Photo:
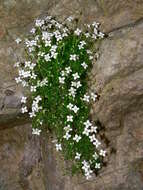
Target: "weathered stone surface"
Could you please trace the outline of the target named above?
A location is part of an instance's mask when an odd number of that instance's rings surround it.
[[[130,0],[126,1],[122,0],[119,0],[115,2],[115,0],[78,0],[80,1],[75,0],[69,1],[71,0],[62,0],[51,9],[50,8],[50,13],[57,16],[62,18],[68,15],[75,15],[79,17],[82,24],[85,23],[90,23],[95,20],[102,23],[102,29],[107,32],[111,31],[117,28],[124,27],[122,26],[128,25],[137,21],[143,18],[143,11],[142,13],[143,7],[143,1],[141,0],[133,0],[135,1]]]
[[[31,133],[31,129],[29,124],[7,129],[0,131],[0,185],[0,190],[21,190],[25,189],[30,190],[45,190],[44,180],[42,171],[41,154],[40,141],[39,137],[32,136]]]
[[[143,28],[143,0],[126,1],[120,0],[116,1],[112,0],[96,0],[71,0],[48,1],[46,0],[20,0],[6,0],[0,2],[0,100],[0,190],[62,190],[117,190],[121,189],[126,190],[143,190],[143,105],[143,52],[142,54],[143,40],[142,34]],[[100,95],[100,100],[93,105],[94,111],[93,116],[97,116],[106,129],[106,135],[110,141],[109,147],[113,147],[111,155],[109,150],[109,155],[107,167],[103,168],[98,177],[87,182],[82,176],[71,177],[68,173],[68,164],[56,153],[50,138],[46,136],[42,136],[40,141],[39,137],[32,137],[29,124],[22,125],[21,123],[28,123],[26,115],[21,119],[20,110],[20,98],[27,92],[15,83],[14,79],[17,73],[12,64],[19,59],[23,59],[23,49],[17,47],[14,41],[17,36],[24,37],[31,27],[33,20],[40,15],[48,14],[56,15],[59,19],[63,19],[67,16],[71,15],[80,17],[80,24],[91,22],[95,20],[101,22],[103,30],[109,33],[109,37],[102,42],[100,49],[100,55],[99,59],[94,65],[92,72],[92,88],[97,90]]]

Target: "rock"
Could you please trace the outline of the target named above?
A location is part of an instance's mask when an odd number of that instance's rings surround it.
[[[94,21],[97,21],[101,23],[101,26],[104,32],[108,32],[127,25],[132,24],[143,18],[143,12],[142,14],[143,7],[143,3],[142,1],[134,0],[136,1],[128,0],[130,1],[119,0],[115,4],[115,0],[87,0],[81,1],[72,0],[74,1],[66,0],[62,0],[62,2],[60,1],[54,6],[50,9],[50,13],[53,15],[57,15],[58,18],[63,18],[70,15],[80,17],[81,26],[84,23],[90,23]]]
[[[28,0],[24,1],[12,0],[6,0],[0,3],[0,14],[1,12],[0,22],[1,26],[0,31],[0,131],[0,190],[20,190],[24,189],[29,190],[62,190],[117,190],[121,189],[126,190],[143,190],[143,134],[142,130],[143,122],[143,55],[142,51],[143,43],[142,30],[143,32],[143,2],[139,0],[129,1],[118,0],[116,3],[112,0],[104,1],[106,0],[86,0],[82,1],[56,0],[52,1],[42,0]],[[32,26],[33,21],[36,17],[45,15],[46,13],[56,16],[61,20],[68,16],[72,15],[80,18],[79,26],[81,26],[85,23],[90,23],[95,20],[101,23],[101,28],[108,34],[108,38],[103,40],[99,49],[100,55],[98,60],[95,64],[91,73],[92,79],[92,89],[96,89],[101,98],[93,106],[93,117],[98,118],[101,124],[105,126],[105,133],[109,141],[108,149],[107,166],[102,169],[97,177],[87,181],[81,176],[72,177],[68,172],[70,164],[60,155],[56,152],[50,137],[44,134],[40,138],[31,135],[31,127],[27,115],[21,116],[20,111],[21,105],[20,100],[23,95],[29,96],[29,92],[16,84],[14,79],[17,75],[17,71],[13,66],[14,62],[19,60],[24,60],[24,52],[22,46],[18,47],[14,41],[17,37],[25,37]]]
[[[29,124],[28,124],[20,126],[9,129],[3,130],[0,133],[0,168],[1,166],[0,175],[0,189],[3,190],[10,190],[8,189],[15,190],[21,190],[25,189],[30,190],[45,190],[44,180],[43,179],[42,166],[41,157],[40,138],[35,136],[31,136],[31,128]]]

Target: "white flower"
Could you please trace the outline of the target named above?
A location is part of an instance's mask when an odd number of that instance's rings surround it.
[[[31,74],[31,79],[36,79],[37,75],[34,73]]]
[[[84,69],[85,69],[89,66],[84,62],[81,64]]]
[[[68,107],[71,111],[73,107],[73,104],[70,103],[67,105],[67,109]]]
[[[66,134],[62,137],[65,138],[67,140],[71,137],[71,133],[70,135],[67,131]]]
[[[56,58],[58,54],[59,53],[54,52],[51,52],[51,58],[57,59]]]
[[[93,58],[93,56],[89,56],[89,60],[92,60]]]
[[[67,122],[73,122],[73,117],[74,116],[71,115],[67,116]]]
[[[40,129],[32,129],[32,134],[36,135],[40,135],[41,131]]]
[[[64,129],[67,133],[68,132],[72,131],[72,127],[71,129],[70,125],[68,125],[64,127]]]
[[[32,92],[36,92],[36,86],[31,86],[30,92],[31,91]]]
[[[70,22],[74,19],[73,18],[72,16],[69,16],[66,20]]]
[[[98,148],[101,143],[96,139],[93,143],[93,145],[97,146],[95,147]]]
[[[87,54],[91,54],[93,53],[89,50],[87,50]]]
[[[32,28],[30,32],[33,34],[37,31],[36,30],[35,28]]]
[[[71,86],[78,88],[77,89],[82,86],[80,82],[80,81],[76,82],[72,82]]]
[[[103,34],[105,33],[99,32],[98,36],[101,38],[104,38],[105,35]]]
[[[16,83],[18,83],[22,82],[22,81],[20,77],[16,77],[15,79]]]
[[[14,65],[14,67],[19,67],[20,66],[20,62],[16,62]]]
[[[24,113],[28,112],[28,110],[26,106],[21,108],[21,112]]]
[[[62,70],[61,72],[61,76],[65,76],[66,72],[65,74],[65,71]]]
[[[21,82],[23,87],[24,87],[28,86],[28,82],[27,82],[24,80]]]
[[[106,153],[107,152],[101,149],[99,155],[100,155],[104,157],[105,157]]]
[[[69,89],[69,95],[73,96],[74,97],[75,97],[76,91],[76,89],[72,87]]]
[[[92,24],[92,26],[95,26],[93,27],[98,28],[99,25],[100,24],[94,21]]]
[[[56,144],[56,149],[57,151],[61,151],[62,149],[62,148],[61,144]]]
[[[65,69],[67,74],[68,74],[72,71],[70,67],[66,67]]]
[[[92,100],[95,101],[97,97],[97,94],[94,94],[92,91],[91,95],[90,95]]]
[[[83,132],[83,134],[86,134],[84,135],[89,136],[90,131],[86,126]]]
[[[95,167],[96,169],[100,169],[101,167],[100,163],[96,163]]]
[[[83,98],[84,101],[89,102],[89,98],[91,97],[85,94]]]
[[[82,124],[86,125],[84,126],[87,127],[87,128],[91,126],[92,126],[91,122],[88,120]]]
[[[27,97],[24,97],[24,95],[21,99],[21,103],[26,103]]]
[[[96,160],[97,160],[99,156],[98,155],[96,152],[93,154],[93,158]]]
[[[86,38],[90,37],[90,35],[87,31],[87,33],[85,33]]]
[[[72,108],[72,109],[76,114],[79,109],[76,105]]]
[[[31,118],[36,116],[37,115],[33,112],[29,112],[29,117]]]
[[[78,36],[80,35],[82,31],[78,28],[73,32]]]
[[[35,23],[36,26],[39,27],[40,27],[44,24],[44,20],[38,19],[37,19]]]
[[[94,133],[92,136],[89,136],[90,142],[92,142],[96,140]]]
[[[81,155],[80,153],[76,152],[76,154],[75,159],[78,160],[80,159]]]
[[[65,82],[65,77],[59,77],[59,83],[64,84]]]
[[[35,97],[35,99],[37,103],[43,99],[39,96],[41,95],[39,95]]]
[[[81,138],[81,136],[79,136],[76,134],[73,139],[74,141],[79,142]]]
[[[92,133],[94,133],[92,132],[97,133],[97,126],[91,126],[90,132]]]
[[[44,57],[47,62],[52,60],[51,59],[51,58],[49,54],[45,54],[47,55],[44,55]]]
[[[78,57],[76,54],[72,54],[74,55],[70,55],[70,60],[76,61]]]
[[[19,38],[18,38],[15,40],[18,45],[22,40]]]
[[[79,73],[75,73],[73,74],[74,80],[75,80],[80,78],[78,74]]]
[[[51,45],[51,41],[49,40],[45,40],[45,47],[50,47]]]

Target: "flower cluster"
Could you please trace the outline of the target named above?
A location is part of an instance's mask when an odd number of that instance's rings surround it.
[[[91,121],[89,118],[91,103],[97,101],[98,95],[96,91],[90,93],[88,92],[87,75],[92,66],[92,61],[94,58],[92,51],[90,50],[96,42],[103,38],[104,34],[98,30],[99,24],[95,22],[90,25],[86,25],[85,29],[81,29],[77,28],[73,31],[67,23],[74,21],[73,17],[67,18],[64,23],[57,22],[54,18],[48,16],[43,19],[37,19],[34,26],[31,30],[31,36],[27,39],[24,40],[24,42],[29,59],[22,63],[18,62],[14,64],[18,69],[19,76],[15,79],[17,83],[21,83],[24,87],[28,87],[31,91],[32,97],[30,101],[31,107],[29,111],[26,105],[27,101],[27,97],[22,97],[21,101],[22,105],[21,112],[24,113],[29,112],[30,119],[32,117],[33,134],[40,135],[43,125],[45,126],[56,136],[55,145],[57,151],[63,151],[65,157],[71,160],[74,160],[73,164],[76,170],[81,170],[87,179],[91,177],[93,173],[99,170],[102,166],[102,161],[106,154],[100,141],[100,137],[98,127],[95,121]],[[18,38],[15,42],[22,43],[22,40]]]

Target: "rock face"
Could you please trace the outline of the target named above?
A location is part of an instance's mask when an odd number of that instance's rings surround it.
[[[120,0],[116,2],[112,0],[96,0],[78,0],[61,0],[57,1],[43,0],[28,0],[24,1],[10,0],[0,1],[0,100],[0,190],[71,190],[142,190],[143,188],[143,55],[142,51],[143,47],[143,1],[139,0],[129,1]],[[99,51],[100,55],[98,60],[94,65],[91,73],[92,79],[92,88],[97,90],[100,95],[100,100],[93,105],[94,111],[93,116],[98,117],[100,122],[105,126],[107,136],[109,140],[109,146],[113,150],[109,153],[107,166],[100,171],[100,175],[91,181],[87,181],[81,176],[72,177],[67,173],[68,164],[55,151],[52,143],[50,137],[43,135],[40,137],[31,136],[31,128],[27,117],[21,117],[20,112],[20,99],[23,94],[27,93],[21,87],[16,85],[14,79],[16,72],[13,68],[13,64],[20,54],[23,60],[22,54],[23,50],[17,48],[14,39],[18,36],[22,37],[27,33],[30,28],[33,21],[37,16],[47,14],[47,13],[58,16],[59,20],[71,15],[80,16],[80,24],[90,22],[94,20],[101,22],[103,31],[108,33],[108,37],[102,42]]]

